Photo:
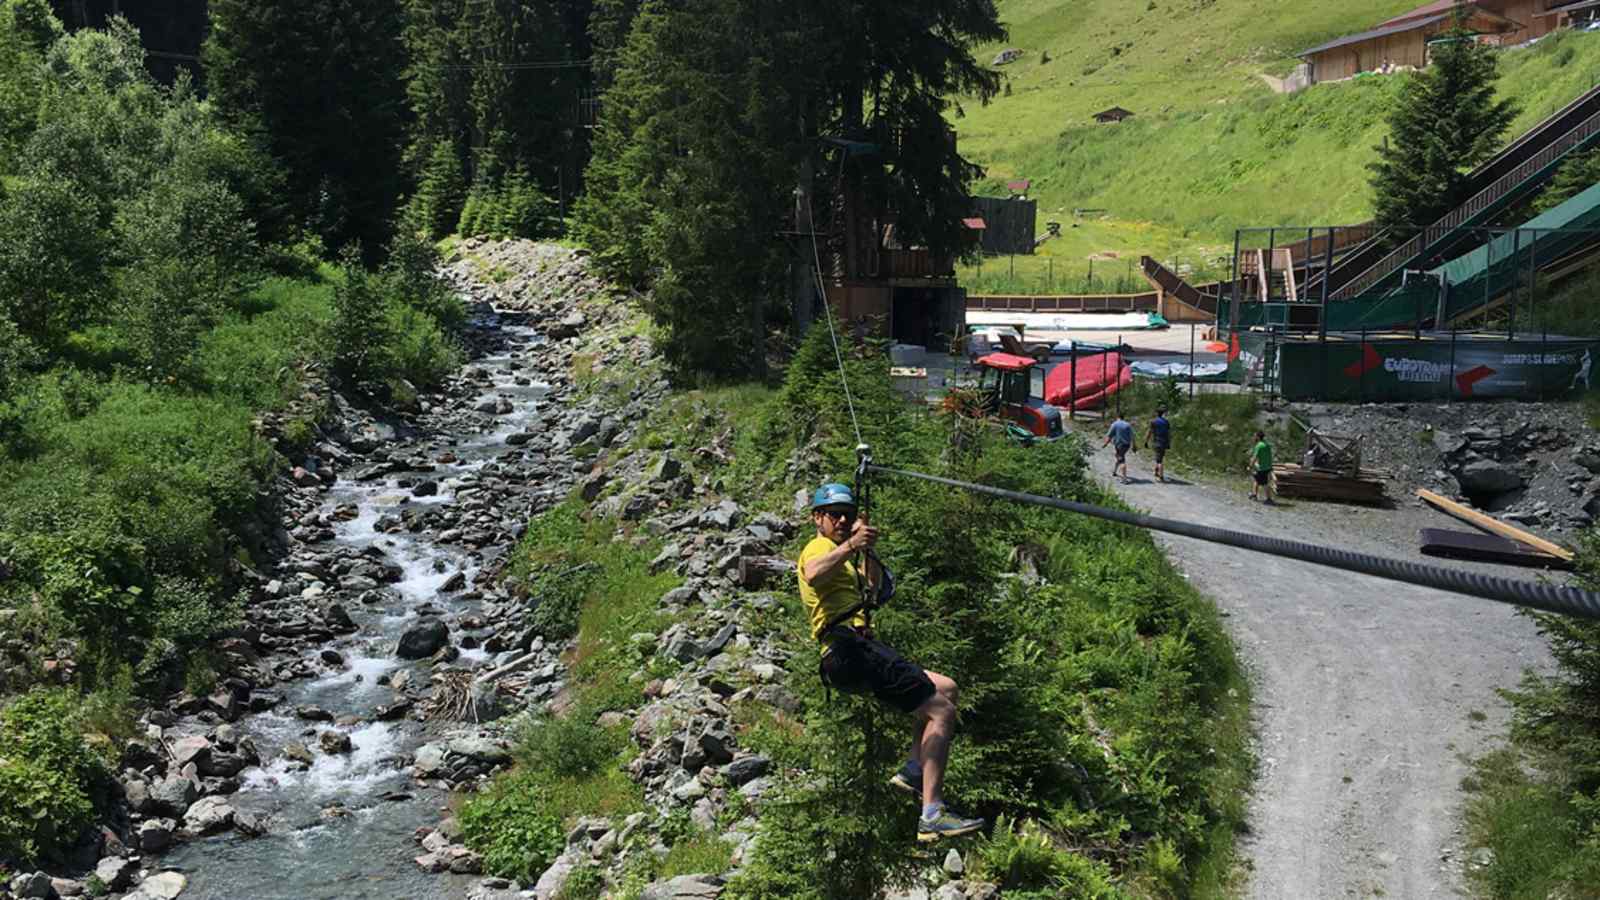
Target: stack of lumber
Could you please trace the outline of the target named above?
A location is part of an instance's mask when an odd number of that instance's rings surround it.
[[[1277,464],[1273,470],[1273,491],[1280,496],[1330,500],[1345,502],[1381,505],[1387,501],[1384,482],[1376,473],[1365,471],[1352,475],[1321,469],[1307,469],[1295,464]]]
[[[1554,569],[1571,569],[1574,563],[1574,553],[1566,548],[1479,512],[1426,489],[1418,489],[1417,496],[1431,506],[1480,530],[1482,534],[1423,528],[1419,534],[1422,552],[1426,555]]]

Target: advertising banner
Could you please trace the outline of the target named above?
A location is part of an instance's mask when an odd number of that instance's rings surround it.
[[[1282,396],[1290,400],[1394,401],[1492,398],[1555,399],[1570,397],[1592,388],[1593,365],[1600,352],[1600,340],[1511,341],[1423,341],[1389,340],[1365,342],[1292,342],[1280,344]]]

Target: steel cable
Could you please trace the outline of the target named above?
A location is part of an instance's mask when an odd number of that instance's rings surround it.
[[[1447,569],[1418,563],[1168,519],[994,487],[870,464],[868,471],[942,484],[1005,500],[1067,511],[1154,531],[1159,531],[1325,566],[1534,609],[1600,621],[1600,594],[1586,590]]]

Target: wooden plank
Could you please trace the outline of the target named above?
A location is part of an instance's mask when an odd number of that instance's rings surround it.
[[[1484,533],[1425,528],[1419,530],[1420,551],[1425,555],[1473,561],[1481,561],[1542,568],[1571,569],[1572,563],[1556,556],[1538,551],[1519,542]]]
[[[1507,524],[1426,489],[1417,489],[1417,496],[1430,505],[1481,530],[1522,543],[1571,563],[1575,555],[1565,548]]]

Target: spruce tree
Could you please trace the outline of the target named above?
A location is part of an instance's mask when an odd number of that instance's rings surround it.
[[[1469,171],[1493,156],[1517,110],[1510,100],[1495,100],[1496,62],[1493,51],[1474,42],[1470,33],[1459,26],[1432,44],[1432,66],[1409,77],[1389,118],[1390,134],[1388,144],[1377,148],[1379,160],[1370,165],[1375,220],[1379,226],[1406,235],[1426,227],[1467,198]]]
[[[781,56],[753,3],[736,0],[683,0],[647,4],[636,19],[613,87],[608,94],[589,178],[590,192],[580,206],[580,230],[615,273],[635,283],[654,286],[646,308],[667,333],[666,355],[680,370],[721,376],[759,373],[764,356],[765,310],[779,292],[783,247],[775,238],[802,143],[795,140],[785,74],[776,69]]]
[[[777,236],[792,210],[794,189],[808,158],[817,172],[836,165],[821,137],[875,143],[881,151],[849,172],[852,190],[893,216],[901,239],[942,255],[959,251],[974,168],[959,156],[944,119],[953,94],[994,95],[998,78],[975,62],[971,45],[1005,36],[989,0],[782,3],[777,0],[647,0],[634,17],[628,40],[614,59],[616,80],[607,91],[578,216],[580,234],[615,276],[652,289],[651,312],[667,332],[667,353],[682,369],[724,375],[760,373],[767,313],[781,293],[791,254]],[[625,2],[597,4],[596,17],[624,9]],[[596,32],[595,52],[601,60],[604,42]]]
[[[212,101],[227,123],[245,131],[285,169],[289,206],[295,218],[313,227],[332,248],[356,241],[370,249],[385,244],[401,184],[399,167],[405,112],[402,76],[401,10],[399,0],[308,0],[302,4],[264,3],[253,0],[210,0],[211,29],[202,54]],[[263,223],[264,236],[278,238],[272,223]]]
[[[464,165],[464,178],[480,201],[505,190],[505,182],[518,169],[538,192],[549,197],[576,192],[575,160],[581,158],[583,135],[576,121],[576,104],[585,74],[572,43],[587,45],[587,38],[571,36],[573,9],[552,0],[407,0],[406,44],[410,58],[407,73],[407,96],[414,118],[406,154],[408,167],[423,181],[440,165],[442,146],[448,147]],[[449,210],[438,208],[436,218],[451,218],[462,212],[463,197]],[[428,202],[419,187],[418,202]]]

